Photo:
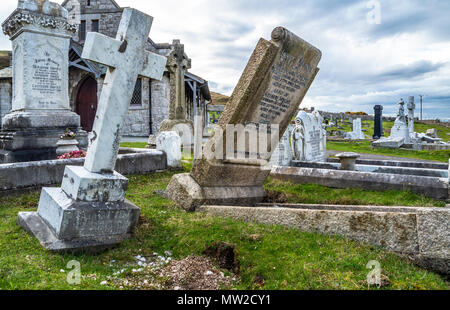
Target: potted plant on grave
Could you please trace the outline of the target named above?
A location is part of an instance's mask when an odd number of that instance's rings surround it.
[[[61,135],[59,140],[57,143],[57,151],[56,149],[57,156],[60,156],[64,154],[76,151],[80,151],[78,147],[79,143],[75,138],[76,138],[76,134],[69,129],[67,128],[65,131],[65,133]]]

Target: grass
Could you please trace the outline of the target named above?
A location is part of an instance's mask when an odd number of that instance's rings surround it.
[[[337,141],[327,141],[327,149],[335,151],[355,152],[360,153],[382,155],[386,156],[410,158],[443,162],[448,163],[450,156],[450,150],[432,151],[419,151],[403,149],[372,148],[370,141],[345,141],[341,142]],[[436,128],[438,131],[438,136],[445,141],[450,140],[450,128],[439,125],[430,125],[418,123],[415,123],[415,128],[416,132],[425,132],[429,129]],[[374,121],[362,121],[363,129],[367,129],[366,136],[373,134]],[[385,131],[386,137],[390,135],[389,133],[395,122],[383,122],[383,126]],[[340,124],[344,129],[346,131],[351,131],[350,125]],[[333,129],[327,128],[328,132]],[[365,124],[369,127],[363,125]]]
[[[129,148],[146,148],[147,144],[146,142],[124,142],[120,143],[121,148],[122,147]]]
[[[445,207],[445,202],[436,200],[420,195],[415,194],[409,191],[405,191],[389,190],[380,192],[357,189],[334,189],[325,187],[320,185],[310,184],[295,184],[270,178],[266,183],[265,188],[269,195],[287,203],[318,204],[351,205],[366,205],[389,206],[404,206],[427,207]]]
[[[327,149],[329,150],[347,152],[355,152],[359,153],[372,154],[396,157],[412,158],[417,159],[436,161],[448,163],[450,156],[450,150],[430,151],[419,151],[403,149],[399,149],[377,148],[372,147],[370,141],[347,141],[343,142],[335,141],[327,141]]]
[[[381,263],[383,275],[389,278],[390,285],[382,289],[450,289],[449,282],[438,275],[419,268],[396,255],[377,248],[340,238],[308,233],[281,227],[238,222],[196,213],[187,213],[174,207],[172,202],[154,193],[165,188],[174,172],[162,172],[150,175],[130,177],[130,185],[126,197],[141,208],[141,219],[135,237],[123,243],[116,248],[98,255],[81,254],[76,256],[67,254],[53,254],[44,250],[36,239],[30,236],[16,224],[18,211],[36,211],[40,192],[34,192],[17,196],[1,197],[0,205],[0,289],[120,289],[110,277],[131,277],[144,281],[144,275],[131,273],[131,269],[136,268],[134,255],[148,256],[170,250],[176,260],[191,255],[200,255],[207,248],[217,242],[226,242],[235,245],[241,267],[240,275],[241,281],[234,285],[236,289],[261,289],[255,278],[265,278],[265,289],[367,289],[366,277],[369,271],[365,264],[374,259]],[[389,204],[390,198],[394,204],[414,205],[436,205],[434,201],[410,193],[394,192],[383,193],[324,189],[318,186],[300,186],[268,180],[266,189],[275,192],[286,192],[289,199],[298,202],[335,202],[372,203]],[[72,286],[65,281],[68,272],[67,263],[75,259],[81,263],[82,280],[80,285]],[[115,272],[125,268],[125,274],[114,276]],[[101,281],[107,281],[106,285],[101,285]]]

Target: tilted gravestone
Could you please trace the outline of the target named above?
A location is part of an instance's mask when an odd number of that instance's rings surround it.
[[[269,159],[304,98],[318,71],[317,66],[321,58],[321,51],[282,27],[278,27],[272,33],[272,41],[261,39],[250,59],[224,111],[213,136],[207,143],[204,149],[202,158],[196,160],[190,173],[177,175],[173,177],[166,190],[166,194],[186,210],[193,210],[203,204],[251,204],[261,202],[265,196],[263,184],[270,173]],[[223,155],[219,150],[225,150]],[[246,130],[240,130],[245,126]],[[258,144],[255,151],[255,143]]]
[[[19,214],[19,224],[38,238],[45,248],[54,251],[89,249],[113,245],[131,236],[137,223],[140,211],[138,207],[125,200],[125,194],[129,181],[114,170],[120,143],[120,136],[138,75],[158,80],[162,79],[167,58],[146,51],[145,47],[152,23],[152,17],[133,9],[125,8],[123,13],[116,39],[96,33],[88,33],[82,57],[91,61],[105,65],[108,69],[99,102],[99,107],[96,117],[84,167],[66,166],[61,188],[43,188],[37,213],[23,212]]]
[[[5,163],[52,159],[56,159],[56,153],[57,143],[61,134],[68,128],[77,133],[77,137],[83,146],[87,144],[87,133],[80,129],[80,117],[70,109],[68,83],[69,53],[70,39],[76,31],[77,27],[68,23],[68,12],[58,4],[42,0],[30,0],[25,2],[19,2],[17,8],[2,25],[3,32],[11,38],[13,55],[12,59],[13,81],[12,106],[11,111],[4,117],[0,134],[0,164]]]

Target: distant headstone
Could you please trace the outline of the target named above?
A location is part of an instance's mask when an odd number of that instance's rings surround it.
[[[353,128],[352,132],[348,133],[346,133],[345,138],[345,139],[356,140],[364,140],[365,138],[365,136],[362,130],[362,125],[361,118],[359,118],[353,120]]]
[[[171,52],[168,57],[167,68],[170,74],[170,94],[169,119],[164,120],[161,124],[159,132],[176,130],[181,137],[183,145],[192,144],[193,142],[193,132],[194,128],[193,122],[187,119],[187,109],[185,89],[185,75],[187,70],[191,68],[191,59],[189,59],[184,50],[184,44],[180,44],[180,40],[174,40],[171,46]]]
[[[156,145],[157,150],[165,152],[167,159],[167,163],[168,167],[173,168],[182,168],[181,158],[182,159],[181,147],[182,147],[181,143],[181,139],[177,133],[173,131],[164,131],[159,134],[157,138]]]
[[[376,105],[374,108],[375,115],[374,120],[374,132],[373,139],[375,140],[379,139],[384,136],[383,127],[383,120],[382,118],[383,106],[379,105]]]
[[[291,124],[288,128],[285,132],[280,142],[275,150],[272,154],[269,164],[273,166],[290,166],[292,159],[292,155],[290,143],[290,137],[293,129]]]
[[[404,107],[405,103],[402,98],[398,104],[399,106],[399,111],[398,116],[391,130],[391,134],[390,137],[393,138],[403,138],[404,140],[404,144],[410,143],[410,140],[409,129],[407,125]]]
[[[271,41],[261,39],[249,61],[224,111],[213,136],[205,146],[202,159],[196,160],[190,174],[175,175],[166,189],[166,194],[186,210],[192,210],[205,203],[224,205],[225,204],[254,204],[262,201],[266,195],[263,185],[271,170],[268,161],[300,105],[318,71],[317,66],[322,55],[319,50],[284,28],[280,27],[273,31]],[[220,154],[220,150],[224,150],[226,145],[224,154]]]
[[[109,67],[99,102],[99,108],[91,136],[84,167],[66,166],[61,188],[43,188],[37,213],[23,212],[19,214],[19,224],[26,230],[34,234],[45,248],[54,251],[80,250],[95,248],[101,248],[115,244],[131,236],[138,221],[140,209],[124,198],[129,180],[114,171],[120,143],[120,134],[130,103],[135,83],[139,75],[158,80],[162,78],[166,62],[165,57],[148,52],[145,48],[153,18],[134,9],[126,8],[123,13],[116,39],[93,32],[88,34],[83,52],[83,58]]]
[[[396,148],[400,148],[402,145],[410,143],[411,139],[410,138],[409,129],[407,125],[405,113],[404,108],[405,103],[402,98],[398,103],[399,107],[399,111],[398,116],[391,130],[391,134],[389,138],[381,138],[378,140],[373,142],[372,145],[375,147]]]
[[[316,110],[312,113],[307,113],[304,111],[300,111],[295,120],[295,125],[291,135],[292,149],[294,160],[308,162],[322,162],[326,160],[326,130],[322,128],[323,120],[322,116]]]
[[[80,129],[80,118],[76,113],[72,112],[70,107],[68,86],[69,50],[70,40],[78,27],[68,23],[68,11],[58,4],[42,0],[29,0],[18,3],[18,7],[7,19],[2,25],[3,32],[11,38],[13,55],[12,59],[13,81],[12,108],[10,113],[4,117],[0,134],[0,163],[17,162],[52,159],[56,159],[56,148],[60,136],[67,128],[76,133],[81,145],[87,145],[87,133]]]

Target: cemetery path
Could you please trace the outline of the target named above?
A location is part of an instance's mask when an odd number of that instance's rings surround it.
[[[388,161],[389,160],[397,161],[418,162],[435,163],[439,161],[426,160],[411,158],[402,157],[390,156],[371,154],[361,153],[357,153],[361,155],[360,159],[375,160],[384,160]],[[328,157],[333,156],[339,153],[343,153],[340,151],[327,150],[327,155]]]

